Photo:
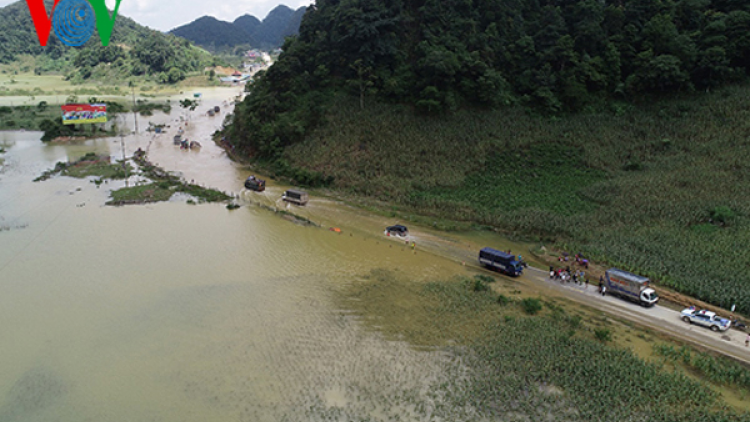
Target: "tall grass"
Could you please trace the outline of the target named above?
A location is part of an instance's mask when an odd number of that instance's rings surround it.
[[[736,303],[739,312],[750,313],[750,248],[743,246],[750,244],[750,152],[750,86],[733,86],[708,94],[700,94],[634,106],[615,105],[611,110],[554,118],[533,115],[519,108],[490,111],[464,110],[443,117],[419,117],[403,106],[371,103],[359,112],[354,98],[341,97],[327,115],[328,122],[301,143],[288,149],[285,158],[293,166],[333,177],[333,188],[355,195],[398,204],[398,211],[473,222],[502,229],[513,236],[538,238],[587,253],[596,259],[650,276],[661,284],[726,308]],[[730,212],[724,224],[712,219],[717,209]]]

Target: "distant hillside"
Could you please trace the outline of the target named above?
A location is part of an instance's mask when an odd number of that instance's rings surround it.
[[[262,22],[257,18],[251,15],[246,14],[236,19],[233,23],[234,26],[242,30],[248,34],[253,34],[261,26]]]
[[[111,81],[127,81],[129,77],[152,78],[155,82],[166,83],[174,83],[184,78],[187,72],[200,70],[205,66],[213,63],[213,58],[209,53],[192,45],[186,40],[145,27],[122,15],[117,15],[109,46],[103,47],[96,32],[83,47],[69,47],[62,44],[56,37],[53,30],[50,34],[47,46],[41,48],[26,1],[19,1],[0,9],[0,63],[8,63],[18,59],[20,55],[32,55],[35,61],[35,73],[39,74],[48,72],[63,73],[70,79],[79,82],[90,78]],[[47,10],[51,10],[52,0],[45,0]]]
[[[282,36],[284,37],[296,35],[299,33],[299,29],[303,17],[306,12],[306,8],[303,7],[296,10],[291,17],[287,26],[285,30],[283,31]]]
[[[203,46],[212,50],[216,50],[241,44],[254,45],[258,43],[251,37],[250,32],[244,30],[239,26],[233,23],[225,22],[209,16],[204,16],[188,24],[174,29],[169,33],[187,39],[199,45]],[[256,20],[254,17],[248,17]]]
[[[298,34],[301,20],[307,8],[302,7],[295,11],[283,4],[273,9],[263,21],[251,15],[246,14],[237,18],[234,22],[226,22],[207,16],[202,17],[188,24],[173,29],[170,33],[189,40],[207,49],[215,51],[243,45],[256,48],[274,48],[282,45],[285,37]]]
[[[283,44],[284,37],[284,33],[291,21],[294,14],[293,10],[286,6],[280,5],[273,9],[262,22],[253,35],[255,36],[262,45],[269,47],[277,47]],[[299,24],[296,29],[292,35],[298,34]]]

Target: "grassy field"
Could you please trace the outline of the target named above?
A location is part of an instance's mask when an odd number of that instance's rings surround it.
[[[127,85],[127,81],[123,81],[120,85],[111,82],[115,79],[104,76],[99,80],[77,84],[67,80],[61,75],[35,75],[25,67],[21,66],[24,71],[19,71],[17,62],[11,65],[0,65],[0,97],[30,97],[23,100],[25,105],[35,104],[40,100],[36,97],[44,97],[49,103],[63,104],[69,95],[77,95],[84,99],[93,96],[103,99],[131,96],[131,90]],[[200,87],[213,87],[222,85],[218,77],[211,80],[205,75],[194,73],[187,75],[186,79],[176,84],[170,85],[157,84],[152,81],[136,79],[136,95],[163,96],[178,94],[185,89]],[[56,101],[47,97],[57,97]]]
[[[391,211],[403,215],[414,213],[495,227],[513,236],[555,244],[570,251],[583,252],[596,260],[644,274],[669,287],[726,308],[735,303],[740,312],[750,314],[750,251],[750,195],[750,86],[736,86],[704,94],[634,105],[612,104],[610,110],[556,118],[535,115],[517,107],[492,111],[463,110],[447,116],[419,117],[401,106],[367,103],[364,111],[359,111],[355,98],[339,98],[327,114],[327,123],[301,143],[287,150],[286,159],[293,165],[335,177],[333,188],[347,195],[395,204]]]
[[[418,347],[440,347],[454,354],[469,370],[434,392],[435,402],[430,405],[415,403],[415,409],[448,420],[544,420],[553,414],[555,420],[578,421],[650,420],[669,421],[749,421],[750,414],[731,409],[720,397],[722,387],[747,393],[746,378],[726,376],[717,379],[718,370],[688,374],[694,367],[681,365],[683,357],[646,361],[627,349],[615,345],[615,338],[633,335],[631,329],[619,330],[611,320],[581,308],[567,309],[557,303],[538,299],[518,290],[515,285],[485,276],[421,283],[403,279],[386,270],[376,270],[343,287],[339,297],[341,309],[351,309],[370,329],[382,332],[389,338],[408,341]],[[718,359],[666,343],[654,342],[662,357],[676,350],[691,357],[696,365],[705,367],[709,359],[732,375],[740,371]],[[478,413],[467,419],[461,412],[468,405]]]

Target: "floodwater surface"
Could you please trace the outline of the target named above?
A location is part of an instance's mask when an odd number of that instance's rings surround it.
[[[149,119],[170,124],[163,135],[142,134],[86,141],[69,145],[41,144],[38,132],[0,132],[0,143],[6,150],[0,176],[0,421],[222,421],[425,420],[472,417],[472,409],[437,410],[443,384],[461,377],[466,369],[442,348],[417,348],[364,327],[362,319],[340,303],[345,286],[363,282],[373,270],[386,270],[417,283],[471,272],[460,261],[475,256],[469,245],[451,248],[457,256],[447,259],[421,248],[422,240],[433,243],[436,235],[412,236],[416,249],[382,234],[383,226],[396,223],[315,197],[307,207],[290,209],[317,223],[321,227],[298,225],[254,203],[285,209],[279,198],[285,187],[270,181],[266,193],[242,193],[242,181],[251,173],[232,162],[208,137],[221,125],[227,106],[219,117],[206,117],[201,111],[223,100],[206,101],[193,115],[184,135],[203,144],[200,151],[182,151],[171,142],[185,112],[175,109],[170,116],[158,114]],[[231,212],[222,204],[188,205],[184,199],[164,203],[116,208],[105,206],[109,190],[123,185],[123,181],[96,185],[89,180],[57,176],[41,183],[31,181],[59,161],[74,160],[90,151],[122,158],[122,145],[129,157],[136,148],[148,149],[150,160],[195,182],[237,195],[242,207]],[[332,226],[341,227],[341,234],[327,229]],[[237,93],[229,90],[225,102]]]

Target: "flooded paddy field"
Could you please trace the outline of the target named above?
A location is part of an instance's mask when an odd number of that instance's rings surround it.
[[[170,126],[162,135],[142,134],[68,144],[41,144],[37,132],[0,132],[4,162],[0,176],[0,357],[0,421],[348,421],[596,420],[596,415],[647,420],[661,404],[675,415],[683,393],[697,386],[677,376],[665,376],[625,355],[590,341],[572,312],[558,313],[545,301],[543,315],[531,317],[518,306],[524,296],[536,296],[513,280],[497,276],[487,289],[475,283],[476,241],[415,228],[407,239],[383,236],[383,227],[399,222],[314,197],[306,207],[289,206],[279,199],[286,187],[269,179],[265,193],[242,192],[242,182],[251,172],[232,162],[209,139],[224,117],[205,117],[201,111],[228,99],[205,99],[188,126],[179,120],[180,110],[150,119]],[[59,177],[36,183],[31,181],[59,161],[75,160],[90,152],[118,158],[140,149],[147,150],[151,161],[190,180],[236,195],[241,208],[231,211],[222,204],[187,205],[186,198],[141,206],[107,207],[108,192],[126,183],[112,181],[98,186],[90,180]],[[200,151],[185,151],[174,145],[171,138],[181,125],[187,137],[203,143]],[[628,389],[647,379],[655,394],[607,395],[608,388]],[[295,224],[268,209],[288,210],[314,222],[317,226]],[[698,396],[688,410],[715,406],[715,395]],[[497,242],[496,247],[520,249],[521,245]]]

